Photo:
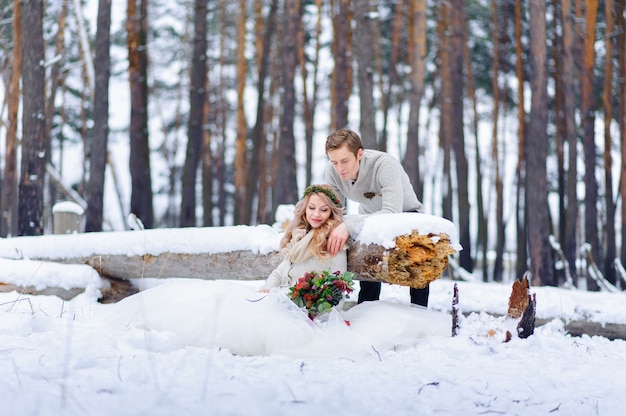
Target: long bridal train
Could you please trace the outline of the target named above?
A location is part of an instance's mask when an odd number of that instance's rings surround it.
[[[321,315],[313,321],[285,295],[285,291],[276,289],[268,294],[259,293],[251,286],[234,282],[186,279],[163,284],[128,297],[115,304],[106,305],[95,318],[105,320],[112,329],[122,331],[121,337],[135,339],[135,335],[142,335],[149,348],[151,342],[157,350],[165,345],[171,348],[188,346],[219,347],[239,355],[263,355],[278,354],[304,356],[331,355],[335,357],[378,356],[387,351],[411,346],[426,336],[451,336],[451,315],[393,300],[360,303],[345,311],[335,308],[328,314]]]

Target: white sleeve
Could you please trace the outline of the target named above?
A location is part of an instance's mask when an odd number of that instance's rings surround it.
[[[289,278],[288,273],[291,266],[291,262],[287,260],[283,260],[270,274],[263,285],[260,289],[271,289],[271,288],[283,286],[289,282]]]

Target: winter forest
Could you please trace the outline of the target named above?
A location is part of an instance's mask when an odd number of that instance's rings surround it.
[[[574,286],[597,290],[605,286],[625,288],[626,226],[626,53],[624,0],[180,0],[0,0],[1,166],[0,235],[5,237],[51,233],[51,211],[55,202],[70,200],[85,208],[85,232],[125,229],[126,224],[110,220],[109,212],[134,213],[147,229],[272,223],[278,205],[295,203],[307,184],[323,181],[324,140],[331,131],[346,126],[360,133],[366,147],[386,151],[400,159],[428,213],[448,218],[457,226],[463,250],[452,259],[449,273],[479,272],[485,281],[499,281],[531,273],[533,285]]]

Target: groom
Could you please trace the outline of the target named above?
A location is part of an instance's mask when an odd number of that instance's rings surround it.
[[[359,214],[414,212],[422,212],[423,208],[414,191],[408,176],[397,159],[387,153],[364,148],[359,135],[351,130],[341,128],[328,136],[325,147],[329,160],[325,174],[325,181],[335,189],[341,200],[348,199],[359,203]],[[327,248],[333,255],[342,250],[349,235],[345,222],[333,229],[329,237]],[[358,303],[380,299],[381,282],[360,281],[360,289],[358,297]],[[429,285],[422,289],[409,288],[411,303],[426,307],[428,303]]]

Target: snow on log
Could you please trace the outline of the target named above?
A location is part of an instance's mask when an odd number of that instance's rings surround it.
[[[70,264],[89,264],[102,276],[116,279],[175,277],[209,279],[258,280],[266,278],[281,261],[278,249],[283,233],[269,225],[251,226],[236,226],[162,229],[23,237],[0,239],[0,258],[39,260]],[[378,281],[418,287],[439,277],[447,264],[449,255],[461,249],[456,241],[456,230],[448,220],[426,214],[405,213],[401,214],[378,214],[363,216],[346,216],[346,223],[355,241],[348,254],[348,269],[357,273],[358,279]]]

